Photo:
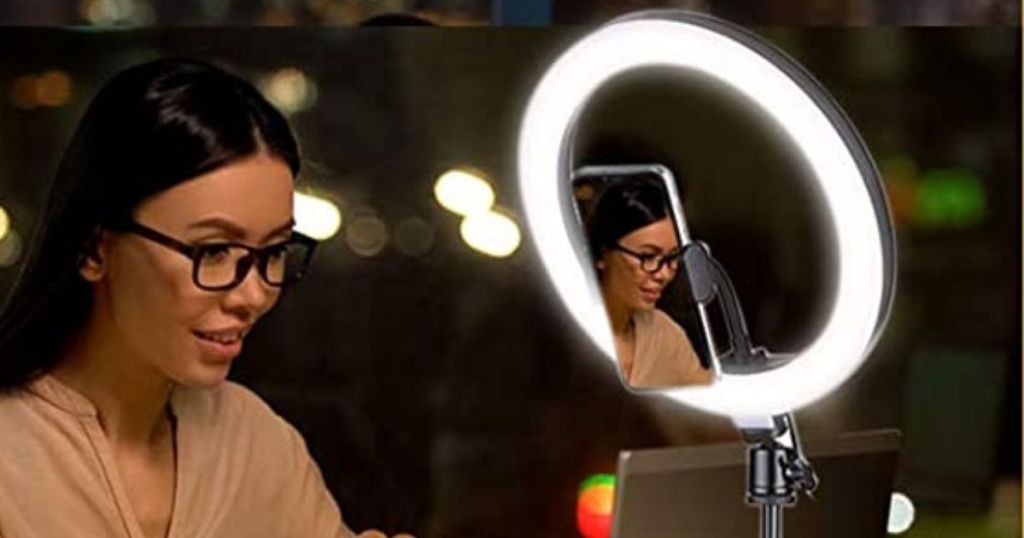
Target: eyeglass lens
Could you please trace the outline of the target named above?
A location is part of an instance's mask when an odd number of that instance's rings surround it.
[[[641,257],[641,267],[645,272],[655,273],[661,270],[661,268],[667,265],[669,269],[674,271],[678,269],[680,253],[671,253],[661,256],[652,254]]]
[[[198,286],[212,288],[230,286],[243,280],[253,264],[257,264],[257,270],[268,284],[278,286],[298,280],[304,272],[309,250],[308,245],[298,242],[288,242],[255,252],[241,246],[221,245],[213,245],[202,247],[196,261],[195,279]]]

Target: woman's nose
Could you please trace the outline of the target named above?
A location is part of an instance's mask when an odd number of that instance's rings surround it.
[[[664,264],[656,271],[652,274],[652,278],[656,281],[660,283],[668,282],[673,277],[674,271],[670,268],[668,264]]]
[[[277,290],[269,286],[259,274],[257,267],[253,264],[248,270],[241,282],[234,288],[230,290],[225,299],[226,308],[248,318],[255,317],[267,310],[277,296]]]

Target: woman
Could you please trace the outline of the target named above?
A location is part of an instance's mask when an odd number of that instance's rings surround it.
[[[614,338],[622,376],[632,388],[664,388],[711,383],[713,373],[703,367],[684,330],[655,305],[665,288],[676,276],[682,254],[663,189],[653,179],[619,178],[601,193],[590,214],[587,225],[590,244]]]
[[[82,118],[59,167],[34,246],[0,318],[0,422],[0,531],[6,538],[37,536],[211,537],[351,537],[299,433],[249,390],[224,380],[249,330],[275,304],[282,288],[302,278],[311,257],[314,242],[293,232],[292,195],[300,165],[298,148],[286,120],[249,83],[205,63],[181,60],[162,60],[126,69],[102,88]]]

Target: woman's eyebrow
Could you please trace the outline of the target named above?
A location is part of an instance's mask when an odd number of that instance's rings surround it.
[[[283,234],[283,233],[291,231],[295,225],[295,219],[290,219],[290,220],[272,231],[265,237],[263,239],[264,242],[276,236]]]
[[[210,217],[187,225],[187,229],[213,228],[225,232],[234,239],[243,239],[247,232],[240,226],[222,217]]]
[[[223,217],[210,217],[187,225],[187,229],[212,228],[225,232],[231,238],[237,240],[244,240],[247,234],[245,229],[237,224]],[[289,219],[289,221],[274,229],[263,239],[264,241],[292,229],[295,223],[294,219]]]
[[[663,249],[662,246],[656,244],[650,243],[645,243],[640,246],[641,249],[655,249],[656,253],[669,252],[679,247],[677,246],[667,250]]]

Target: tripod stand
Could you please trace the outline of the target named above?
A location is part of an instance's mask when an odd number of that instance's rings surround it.
[[[810,495],[817,486],[818,480],[810,464],[803,455],[792,414],[786,414],[752,420],[735,420],[749,446],[748,453],[748,469],[746,499],[748,503],[760,507],[760,538],[783,538],[783,508],[795,505],[799,491]]]

